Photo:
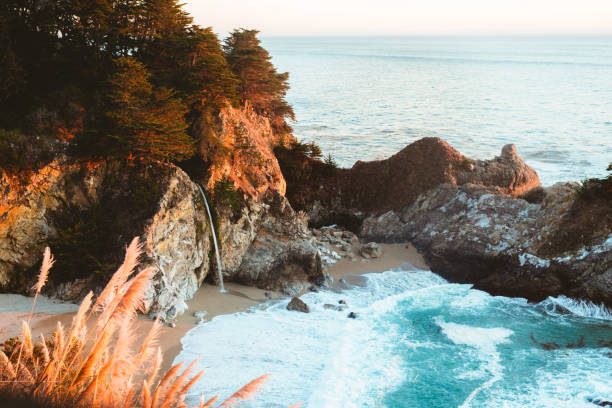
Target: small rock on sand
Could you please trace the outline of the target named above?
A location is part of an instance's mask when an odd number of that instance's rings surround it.
[[[360,248],[360,253],[365,259],[377,258],[381,257],[383,253],[382,247],[376,243],[372,242],[371,242],[364,245]]]

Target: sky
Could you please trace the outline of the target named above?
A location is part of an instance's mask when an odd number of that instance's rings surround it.
[[[477,35],[584,34],[612,34],[612,0],[362,0],[187,0],[186,7],[199,25],[213,28],[216,33],[223,35],[235,28],[259,29],[264,35],[349,35],[353,34],[460,35]]]

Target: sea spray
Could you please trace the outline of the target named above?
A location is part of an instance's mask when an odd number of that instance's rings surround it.
[[[207,212],[212,233],[213,241],[215,249],[215,253],[217,265],[218,275],[220,286],[220,292],[225,293],[227,292],[224,287],[222,268],[218,243],[211,212],[209,206],[206,196],[203,189],[199,183],[198,187],[204,201]]]

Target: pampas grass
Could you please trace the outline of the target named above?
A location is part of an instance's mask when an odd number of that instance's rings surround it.
[[[200,378],[204,372],[193,373],[196,360],[181,372],[182,363],[175,365],[158,380],[162,357],[161,349],[156,345],[161,328],[160,321],[155,321],[148,334],[139,346],[134,345],[134,330],[133,323],[138,311],[144,311],[145,293],[149,287],[154,271],[149,268],[134,274],[142,251],[142,245],[135,238],[127,249],[124,262],[112,277],[94,303],[92,292],[85,297],[73,319],[71,328],[67,333],[59,322],[50,342],[41,335],[41,345],[33,345],[30,323],[37,297],[45,284],[54,261],[49,247],[45,250],[39,278],[33,288],[35,292],[32,308],[28,320],[23,322],[21,338],[14,343],[11,352],[0,351],[0,393],[47,407],[59,407],[78,408],[83,407],[106,408],[134,407],[147,408],[186,408],[185,399],[187,393]],[[253,380],[216,407],[235,407],[239,402],[252,398],[269,376],[265,375]],[[218,399],[216,395],[207,401],[202,397],[199,407],[212,407]]]

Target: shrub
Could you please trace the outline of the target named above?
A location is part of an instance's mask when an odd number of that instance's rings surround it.
[[[584,180],[578,188],[577,190],[579,198],[589,201],[600,199],[607,200],[612,200],[612,174],[611,174],[604,178],[593,178]],[[611,162],[606,171],[612,171],[612,163]]]
[[[235,188],[233,181],[229,177],[225,176],[223,178],[215,182],[213,193],[214,201],[216,206],[231,208],[234,213],[238,213],[242,209],[241,200],[242,202],[239,192]]]
[[[46,281],[54,260],[48,248],[45,252],[38,281],[34,287],[35,293],[32,309],[27,321],[23,321],[23,332],[21,338],[7,341],[0,352],[0,396],[9,396],[15,401],[27,402],[30,406],[59,407],[85,407],[106,408],[123,407],[162,408],[185,407],[184,400],[187,392],[199,379],[203,372],[191,376],[196,360],[181,372],[182,363],[175,365],[163,377],[158,375],[162,359],[161,348],[154,346],[162,325],[157,320],[139,347],[133,345],[134,330],[133,322],[138,310],[142,310],[154,270],[150,267],[133,275],[143,248],[136,237],[128,247],[124,261],[94,302],[92,291],[85,297],[73,319],[72,327],[66,333],[60,322],[50,340],[41,335],[41,343],[35,346],[31,336],[30,322],[36,299]],[[249,383],[218,406],[228,407],[237,405],[238,401],[250,399],[261,386],[268,376],[262,376]],[[202,399],[199,407],[212,407],[219,397],[214,397],[206,402]],[[88,325],[89,319],[94,319],[93,324]]]

